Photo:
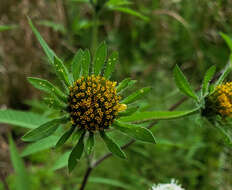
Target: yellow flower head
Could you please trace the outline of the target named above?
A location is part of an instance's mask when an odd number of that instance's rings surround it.
[[[71,116],[71,120],[72,124],[79,127],[90,131],[103,130],[109,127],[113,122],[119,111],[122,111],[126,109],[126,105],[118,103],[121,97],[117,95],[116,89],[115,87],[117,83],[105,79],[104,77],[91,75],[93,76],[83,77],[74,82],[73,87],[70,87],[70,92],[68,101],[69,105],[68,109]]]
[[[218,114],[224,118],[227,117],[232,117],[232,82],[227,82],[227,83],[219,85],[215,88],[215,90],[213,94],[209,96],[208,103],[209,104],[210,102],[212,109],[217,114]]]

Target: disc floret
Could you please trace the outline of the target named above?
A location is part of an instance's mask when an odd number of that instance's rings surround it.
[[[119,103],[121,97],[117,94],[116,87],[115,89],[117,83],[105,79],[104,77],[91,75],[93,76],[82,77],[73,83],[73,87],[70,87],[70,92],[68,100],[69,104],[68,108],[71,118],[71,124],[87,130],[90,131],[95,131],[107,129],[113,122],[119,111],[122,111],[123,105]]]

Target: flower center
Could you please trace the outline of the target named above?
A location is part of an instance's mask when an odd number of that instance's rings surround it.
[[[122,110],[122,104],[118,104],[121,97],[117,95],[116,89],[115,87],[117,83],[107,80],[103,77],[99,76],[93,76],[83,77],[74,82],[73,86],[70,87],[69,102],[68,111],[69,109],[72,124],[79,127],[90,131],[103,130],[108,128],[113,122],[118,113],[118,112]]]

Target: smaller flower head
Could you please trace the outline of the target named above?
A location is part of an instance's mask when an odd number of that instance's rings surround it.
[[[167,184],[161,184],[153,185],[151,190],[185,190],[180,186],[182,185],[179,185],[177,181],[173,179],[172,178],[171,183]]]
[[[216,87],[214,92],[209,96],[206,99],[205,109],[203,111],[203,115],[206,116],[212,116],[219,115],[223,118],[230,117],[232,117],[232,82],[227,82],[227,83],[219,85]]]

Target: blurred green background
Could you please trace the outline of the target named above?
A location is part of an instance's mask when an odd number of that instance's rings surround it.
[[[204,73],[211,65],[216,65],[218,72],[224,67],[228,60],[229,50],[218,32],[232,34],[232,1],[228,0],[136,0],[132,1],[120,0],[98,0],[97,11],[106,2],[100,13],[98,22],[94,22],[94,12],[89,0],[42,0],[38,1],[22,0],[0,0],[0,109],[8,108],[22,110],[31,110],[38,113],[50,115],[47,106],[38,101],[42,95],[27,82],[26,77],[33,76],[54,80],[54,75],[43,52],[35,38],[28,24],[26,16],[31,18],[42,35],[50,46],[59,56],[63,58],[68,66],[78,48],[90,48],[94,46],[92,30],[95,23],[98,27],[98,42],[105,40],[111,50],[118,50],[120,54],[120,61],[113,76],[114,80],[120,81],[126,77],[130,77],[138,81],[138,87],[150,85],[153,89],[149,96],[141,102],[141,110],[166,110],[183,97],[174,84],[172,73],[173,67],[178,64],[196,88],[200,85]],[[113,157],[106,160],[94,170],[87,186],[86,190],[110,190],[133,189],[144,190],[148,189],[152,183],[163,183],[168,182],[173,178],[177,179],[187,190],[232,190],[232,150],[224,145],[222,135],[216,130],[205,124],[197,115],[177,120],[159,122],[152,129],[157,141],[156,145],[145,144],[138,142],[126,150],[128,160],[123,160]],[[63,161],[61,156],[72,147],[68,145],[61,150],[50,149],[31,154],[23,157],[29,176],[29,180],[33,190],[65,190],[78,189],[78,185],[81,181],[86,165],[84,158],[79,164],[74,173],[69,174],[66,167],[56,170]],[[12,126],[0,125],[0,189],[8,188],[14,190],[18,190],[18,178],[10,161],[8,135],[10,131],[20,153],[29,145],[24,143],[20,139],[25,130]],[[96,158],[108,152],[101,141],[97,141]],[[179,109],[193,108],[192,101],[185,101]]]

